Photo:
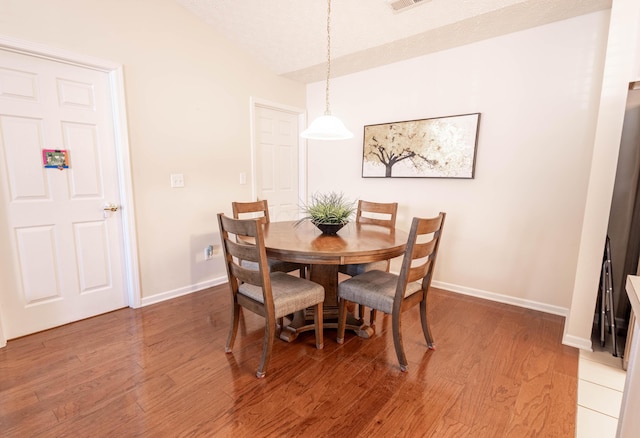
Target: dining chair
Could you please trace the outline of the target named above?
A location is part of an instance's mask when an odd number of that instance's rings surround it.
[[[252,218],[257,220],[263,224],[270,223],[268,201],[266,200],[260,200],[252,202],[232,202],[233,217],[236,219],[241,219]],[[269,268],[271,272],[292,272],[298,270],[300,277],[306,277],[306,272],[307,266],[303,264],[288,262],[272,259],[268,259]],[[250,267],[251,262],[244,262]],[[256,268],[255,263],[252,268]]]
[[[359,200],[356,214],[356,224],[372,224],[377,225],[391,229],[395,228],[398,204],[396,203],[382,203]],[[339,265],[339,272],[352,277],[371,270],[378,270],[389,271],[390,265],[390,260],[382,260],[380,261],[356,264]],[[376,317],[376,310],[370,311],[370,325],[374,326]],[[359,314],[360,318],[364,318],[364,306],[359,306]]]
[[[391,315],[394,344],[401,370],[407,371],[408,364],[404,351],[401,332],[401,312],[419,303],[422,330],[429,349],[435,349],[427,318],[427,297],[432,278],[446,214],[441,212],[436,218],[414,218],[412,224],[403,258],[402,266],[398,275],[380,270],[372,270],[343,281],[338,286],[339,314],[337,341],[341,345],[344,341],[347,304],[354,302]]]
[[[314,307],[314,316],[316,348],[323,349],[323,312],[324,288],[319,284],[281,272],[270,272],[266,255],[263,226],[258,221],[251,219],[233,219],[219,212],[218,219],[224,256],[230,289],[232,294],[232,317],[230,329],[225,349],[225,353],[231,353],[235,340],[238,328],[240,308],[243,307],[265,318],[265,327],[262,356],[256,375],[259,379],[264,377],[270,360],[277,327],[277,320],[287,315],[310,307]],[[254,270],[242,265],[239,260],[255,262],[258,268]]]

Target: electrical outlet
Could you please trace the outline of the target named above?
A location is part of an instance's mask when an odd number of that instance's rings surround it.
[[[184,179],[184,175],[182,174],[171,174],[170,177],[171,183],[171,187],[174,188],[182,188],[185,186]]]
[[[212,245],[210,245],[204,249],[204,252],[205,260],[210,260],[213,258],[214,252],[214,246]]]

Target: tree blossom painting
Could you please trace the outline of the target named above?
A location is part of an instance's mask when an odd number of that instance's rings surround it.
[[[363,161],[363,177],[429,177],[452,178],[474,178],[474,173],[480,113],[453,116],[364,126]]]

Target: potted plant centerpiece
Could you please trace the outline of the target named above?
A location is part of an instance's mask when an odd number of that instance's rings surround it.
[[[302,207],[305,216],[299,221],[309,220],[325,234],[336,234],[342,227],[348,223],[356,209],[355,202],[347,200],[342,193],[331,192],[324,194],[313,194],[310,202]]]

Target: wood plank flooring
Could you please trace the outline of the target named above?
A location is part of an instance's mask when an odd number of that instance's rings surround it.
[[[7,437],[169,437],[198,436],[235,437],[374,437],[573,437],[575,432],[578,350],[561,345],[564,318],[435,289],[431,289],[429,315],[437,350],[429,352],[422,337],[417,307],[403,314],[403,334],[410,372],[401,374],[394,351],[389,316],[378,314],[376,336],[364,340],[347,331],[344,345],[335,343],[335,330],[325,329],[325,349],[315,350],[313,332],[304,333],[292,344],[277,340],[266,379],[254,378],[262,348],[263,318],[244,310],[233,354],[223,353],[231,314],[227,284],[140,309],[125,309],[11,341],[0,352],[0,436]]]

